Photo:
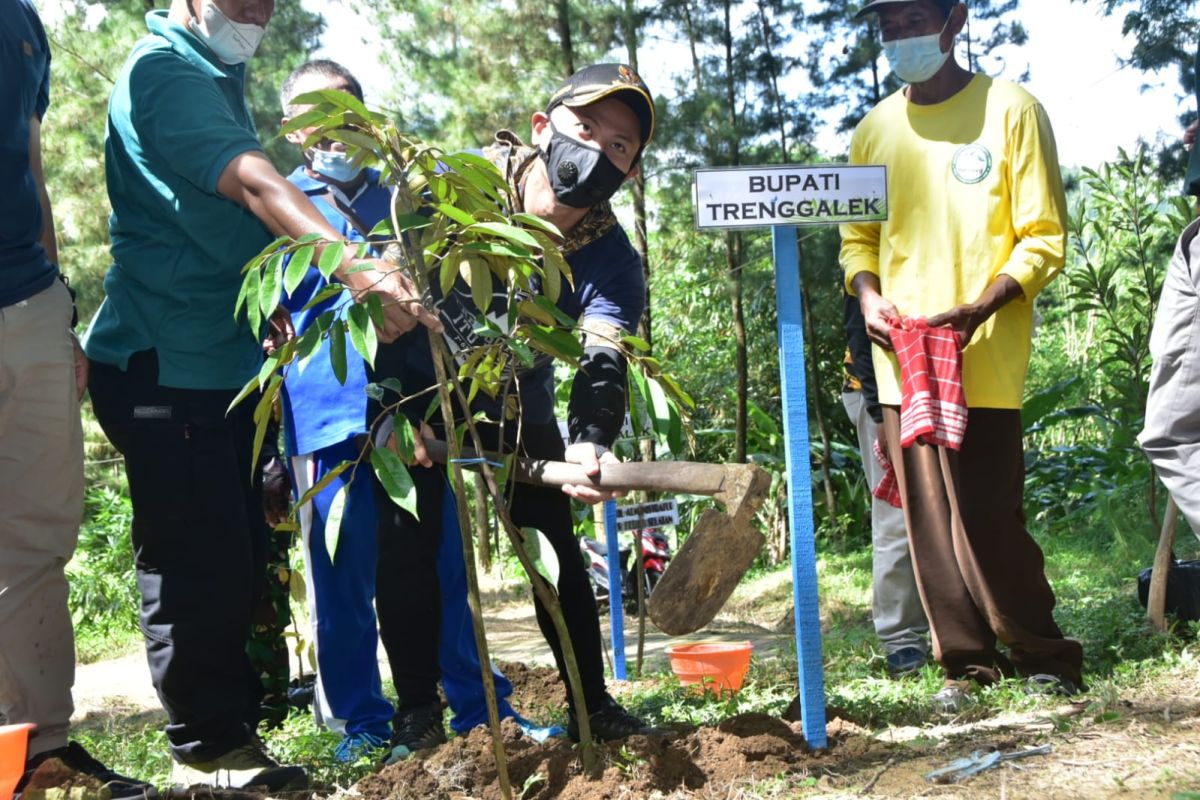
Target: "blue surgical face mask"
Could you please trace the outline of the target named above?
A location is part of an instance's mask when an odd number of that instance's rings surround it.
[[[361,164],[354,164],[345,151],[330,151],[313,148],[308,153],[312,170],[338,183],[349,183],[358,177],[364,168]]]
[[[910,84],[922,83],[933,77],[949,59],[950,52],[942,52],[940,48],[940,39],[949,21],[948,17],[941,31],[936,34],[899,39],[883,42],[883,49],[892,71],[902,80]]]

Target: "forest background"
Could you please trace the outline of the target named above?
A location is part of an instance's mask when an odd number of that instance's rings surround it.
[[[357,12],[373,25],[380,65],[394,76],[387,96],[367,98],[409,130],[448,149],[485,143],[497,128],[526,129],[529,115],[565,75],[595,60],[622,60],[644,74],[661,94],[658,135],[639,177],[615,201],[644,258],[651,295],[642,337],[696,401],[694,449],[676,435],[659,442],[655,456],[712,461],[754,460],[775,473],[775,491],[761,518],[769,533],[765,562],[778,563],[788,556],[775,306],[768,232],[700,233],[693,226],[691,176],[694,167],[839,161],[846,153],[821,151],[899,84],[887,70],[872,23],[853,20],[860,0],[668,0],[654,4],[633,0],[514,0],[349,0],[327,4],[328,13]],[[1065,174],[1072,208],[1070,258],[1065,274],[1043,293],[1025,411],[1028,509],[1039,529],[1111,524],[1114,509],[1133,535],[1152,538],[1162,512],[1162,496],[1134,439],[1141,425],[1149,366],[1148,335],[1167,262],[1177,235],[1193,212],[1180,194],[1183,150],[1169,138]],[[143,15],[166,0],[55,0],[49,32],[53,53],[52,104],[44,129],[45,162],[57,221],[62,266],[79,290],[81,318],[86,323],[99,303],[109,258],[103,163],[106,103],[117,70],[144,29]],[[815,511],[820,548],[845,550],[869,543],[866,497],[851,425],[840,407],[844,342],[837,230],[802,229],[801,254],[807,334]],[[1152,129],[1182,129],[1196,117],[1189,86],[1197,38],[1196,1],[1074,0],[1081,6],[1120,18],[1133,46],[1125,65],[1149,76],[1178,76],[1179,118],[1156,120]],[[250,64],[247,97],[268,154],[284,173],[299,163],[295,148],[276,136],[280,114],[277,92],[284,76],[320,46],[325,20],[300,3],[279,1],[264,46]],[[1038,0],[975,0],[970,40],[958,53],[972,68],[1018,80],[1026,76],[1020,60],[1000,58],[1027,41],[1026,19]],[[128,514],[114,452],[89,422],[90,520]],[[124,524],[86,527],[76,574],[128,570]],[[78,581],[73,600],[77,618],[105,619],[115,609],[133,607],[133,581]],[[686,63],[672,64],[673,87],[653,79],[668,51]]]

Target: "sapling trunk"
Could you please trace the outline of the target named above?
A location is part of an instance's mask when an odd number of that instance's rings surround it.
[[[532,588],[550,616],[558,635],[568,676],[568,688],[574,701],[579,730],[581,757],[585,771],[592,772],[597,764],[596,756],[591,736],[589,716],[574,648],[556,592],[541,575],[525,551],[523,534],[512,520],[502,493],[491,468],[485,459],[480,465],[485,482],[494,504],[500,524],[508,536],[520,563],[529,577]],[[453,362],[443,340],[430,336],[440,380],[448,380],[463,408],[469,408],[469,402],[456,375],[444,368]],[[467,418],[466,429],[476,453],[486,452],[473,419]],[[451,453],[458,453],[458,444],[454,441]],[[443,414],[449,413],[445,405]]]
[[[469,515],[466,506],[465,484],[460,460],[461,448],[456,436],[452,402],[444,363],[438,356],[438,345],[442,343],[439,334],[429,331],[429,337],[434,354],[434,365],[439,385],[439,395],[444,425],[448,433],[447,440],[450,455],[449,464],[451,472],[468,586],[468,603],[472,618],[479,659],[499,784],[503,800],[511,800],[512,793],[507,766],[491,664],[482,612]]]

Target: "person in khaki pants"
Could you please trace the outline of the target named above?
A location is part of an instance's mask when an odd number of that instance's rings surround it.
[[[79,404],[87,378],[87,362],[72,332],[74,312],[71,294],[59,277],[53,218],[43,176],[40,137],[42,118],[49,104],[49,50],[45,33],[30,0],[0,0],[0,171],[5,189],[0,194],[0,720],[35,724],[19,792],[34,768],[51,756],[108,784],[114,798],[156,794],[151,786],[113,773],[68,738],[75,660],[73,631],[64,569],[77,544],[84,492],[82,435]]]
[[[1200,537],[1200,380],[1200,221],[1199,217],[1183,230],[1165,277],[1150,341],[1150,350],[1153,361],[1147,400],[1144,428],[1139,437],[1140,444],[1195,534]],[[1200,212],[1200,146],[1196,143],[1200,121],[1195,121],[1185,132],[1184,143],[1191,151],[1184,189],[1198,204],[1196,211]],[[1198,48],[1194,77],[1197,107],[1200,108],[1200,52]]]

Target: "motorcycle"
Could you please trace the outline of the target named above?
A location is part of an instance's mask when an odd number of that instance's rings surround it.
[[[644,594],[647,600],[662,576],[672,555],[668,538],[660,530],[644,529],[641,533],[641,554],[645,577]],[[580,547],[598,604],[602,609],[610,602],[611,586],[607,557],[608,551],[606,541],[583,536],[580,540]],[[632,547],[620,547],[618,555],[619,575],[624,607],[629,614],[637,613],[637,565],[630,560]]]

